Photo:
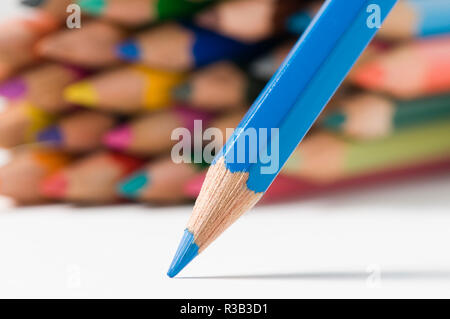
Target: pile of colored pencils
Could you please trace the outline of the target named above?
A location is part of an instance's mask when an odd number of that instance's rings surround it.
[[[11,161],[0,169],[0,194],[12,198],[19,204],[35,204],[61,201],[78,204],[105,204],[132,201],[163,205],[193,201],[200,191],[208,163],[175,162],[171,153],[178,141],[171,138],[178,127],[193,133],[196,121],[201,121],[203,129],[216,128],[223,132],[236,127],[249,107],[284,60],[298,35],[304,32],[323,3],[317,0],[77,0],[23,0],[22,4],[34,7],[27,16],[4,23],[0,31],[0,96],[6,103],[0,114],[0,147],[11,149]],[[372,43],[364,53],[309,135],[292,156],[262,201],[294,199],[344,189],[357,189],[361,187],[450,172],[450,0],[403,0],[398,3]],[[82,8],[81,25],[73,28],[72,13],[67,7],[74,4]],[[191,157],[202,156],[206,143],[198,145],[192,140]]]

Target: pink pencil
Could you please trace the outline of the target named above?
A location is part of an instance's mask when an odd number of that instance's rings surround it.
[[[175,108],[162,112],[137,118],[129,123],[113,130],[104,137],[104,144],[112,149],[140,155],[154,155],[168,152],[176,142],[171,139],[172,132],[178,128],[185,128],[192,132],[194,128],[194,121],[198,120],[202,122],[203,127],[208,124],[211,119],[211,114],[197,110],[189,109],[189,107],[177,106]]]

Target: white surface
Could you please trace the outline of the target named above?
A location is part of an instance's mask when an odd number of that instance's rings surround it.
[[[7,199],[0,199],[0,297],[105,297],[170,298],[221,297],[226,298],[375,297],[450,297],[450,259],[448,244],[450,240],[450,175],[424,182],[416,182],[405,185],[287,204],[260,207],[245,216],[200,256],[176,279],[168,279],[165,275],[192,207],[154,208],[134,205],[77,209],[67,206],[48,206],[31,208],[13,208]],[[8,16],[12,11],[11,0],[2,0],[0,16]],[[0,153],[0,161],[4,160],[4,154]]]

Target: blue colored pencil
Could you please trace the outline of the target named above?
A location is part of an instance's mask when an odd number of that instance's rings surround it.
[[[168,23],[137,35],[135,38],[119,45],[117,49],[117,53],[120,58],[127,61],[138,62],[154,68],[159,68],[179,71],[183,71],[206,65],[219,60],[228,59],[236,59],[243,58],[258,53],[267,43],[247,44],[231,39],[210,31],[185,23]]]
[[[450,0],[404,0],[397,4],[390,15],[386,20],[382,28],[378,34],[379,37],[390,40],[401,40],[419,37],[435,36],[436,35],[450,33]],[[287,24],[288,30],[294,33],[300,34],[304,31],[305,27],[312,19],[314,15],[314,10],[307,11],[298,13],[290,17]]]
[[[169,277],[175,276],[195,257],[201,252],[244,213],[256,204],[273,181],[286,161],[310,128],[339,86],[354,63],[378,30],[371,25],[374,9],[378,14],[379,21],[383,22],[397,0],[328,0],[293,49],[281,67],[268,84],[217,157],[210,168],[177,252],[168,272]],[[255,156],[254,145],[258,146],[257,154],[272,149],[272,164],[278,160],[278,164],[274,170],[270,169],[263,156]],[[251,130],[257,130],[258,143],[245,143]],[[244,152],[245,160],[237,160]],[[279,144],[279,150],[272,146]],[[271,129],[279,129],[275,133]]]

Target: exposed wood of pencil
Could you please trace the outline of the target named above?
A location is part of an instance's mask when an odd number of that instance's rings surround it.
[[[0,41],[0,81],[10,76],[16,71],[37,61],[38,59],[33,49],[34,44],[42,37],[50,32],[55,31],[58,27],[57,21],[45,14],[39,12],[33,15],[29,18],[12,20],[1,24]]]
[[[115,120],[111,115],[97,112],[87,111],[82,111],[62,119],[59,124],[59,128],[64,136],[61,147],[68,151],[75,152],[83,152],[92,150],[101,147],[104,134],[113,127]]]
[[[74,64],[86,67],[104,67],[113,65],[119,62],[115,50],[120,41],[124,38],[125,34],[117,27],[102,21],[94,21],[83,24],[82,28],[73,30],[64,30],[48,36],[39,42],[37,48],[38,53],[44,57]]]
[[[190,92],[187,103],[207,109],[215,110],[221,108],[231,108],[238,107],[248,102],[246,94],[247,92],[248,79],[244,72],[232,63],[226,61],[219,62],[196,72],[191,76],[188,83]]]
[[[192,32],[178,24],[174,23],[166,23],[166,24],[142,33],[137,36],[136,39],[140,46],[141,54],[143,63],[149,66],[169,70],[177,70],[175,71],[190,69],[193,65],[195,63],[192,54],[192,44],[194,40],[194,36]]]
[[[398,40],[407,39],[413,37],[414,27],[418,23],[417,19],[416,14],[413,7],[407,2],[399,1],[386,19],[379,31],[377,36],[384,39],[393,40]]]
[[[199,253],[205,249],[210,244],[243,214],[254,206],[262,197],[262,193],[257,194],[252,191],[247,189],[246,183],[248,179],[248,173],[232,173],[226,167],[222,157],[216,164],[212,165],[207,174],[206,179],[196,203],[187,227],[190,232],[195,235],[195,242],[199,248]]]
[[[288,15],[301,8],[302,4],[299,0],[240,0],[238,1],[228,1],[220,2],[214,7],[198,15],[197,22],[204,27],[210,28],[225,35],[244,41],[254,42],[267,38],[274,34],[283,27],[283,23]]]
[[[68,85],[81,76],[80,72],[74,69],[53,63],[46,63],[21,74],[16,80],[21,81],[26,85],[26,91],[23,97],[37,107],[49,112],[60,112],[68,109],[69,105],[64,100],[62,96],[63,89]]]

